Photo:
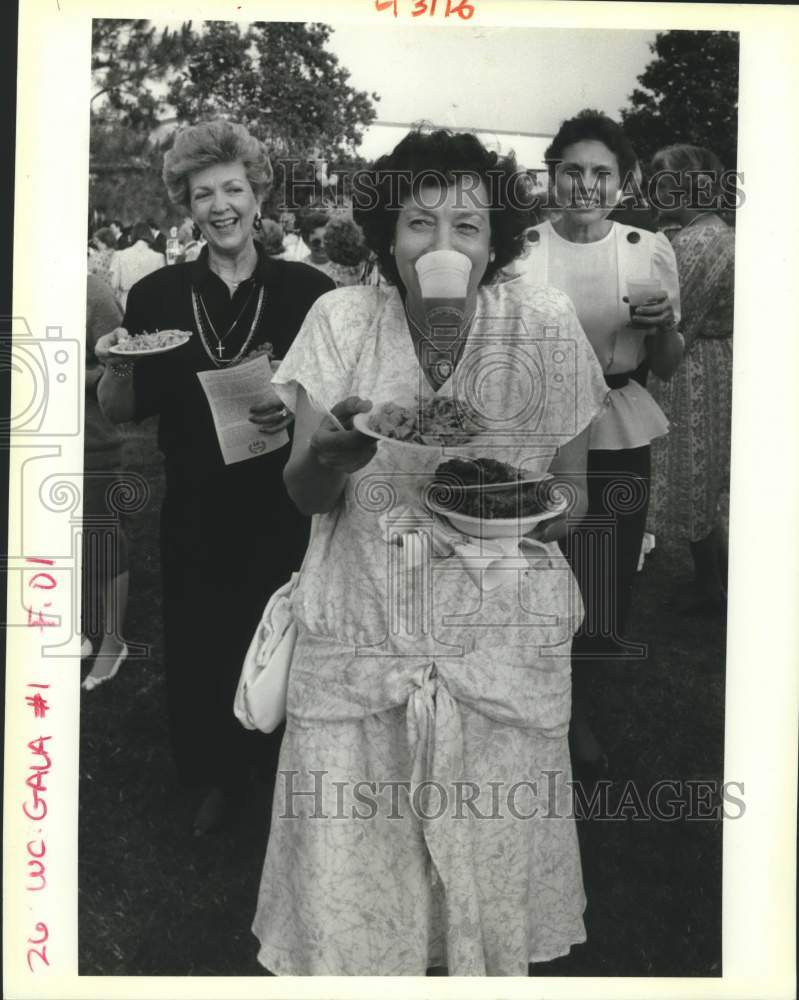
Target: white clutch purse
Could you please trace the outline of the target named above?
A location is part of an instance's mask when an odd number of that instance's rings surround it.
[[[291,608],[290,599],[299,577],[295,572],[289,581],[272,595],[268,602],[245,657],[234,703],[234,713],[244,727],[251,730],[256,729],[271,734],[285,718],[289,673],[298,630]]]

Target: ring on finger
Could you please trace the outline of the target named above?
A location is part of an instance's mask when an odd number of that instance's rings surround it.
[[[289,410],[285,407],[283,407],[280,411],[279,416],[282,418],[286,418],[288,415]]]

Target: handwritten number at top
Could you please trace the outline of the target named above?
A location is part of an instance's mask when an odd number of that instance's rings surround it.
[[[413,0],[413,8],[411,12],[411,17],[417,17],[425,15],[434,16],[443,9],[445,18],[456,15],[463,20],[468,20],[474,15],[475,9],[474,4],[466,0]],[[394,17],[398,17],[398,0],[375,0],[375,9],[380,12],[391,9]]]
[[[470,19],[474,13],[474,5],[466,0],[446,0],[444,16],[446,18],[456,14],[464,20]],[[417,17],[426,14],[435,15],[437,6],[444,6],[439,0],[415,0],[412,16]]]

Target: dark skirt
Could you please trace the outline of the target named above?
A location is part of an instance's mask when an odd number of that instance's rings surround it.
[[[573,642],[572,661],[616,657],[640,659],[641,653],[629,644],[624,635],[631,610],[632,592],[645,530],[649,500],[650,466],[650,445],[639,448],[589,451],[587,465],[588,513],[563,549],[577,578],[585,608],[585,619]]]
[[[175,760],[182,780],[189,785],[221,785],[232,788],[243,784],[254,766],[267,775],[274,772],[281,733],[269,736],[245,730],[233,715],[233,703],[243,659],[270,595],[300,567],[307,543],[309,522],[295,510],[279,477],[271,482],[269,491],[206,487],[191,491],[168,488],[161,514],[161,550],[163,583],[165,660],[170,731]]]

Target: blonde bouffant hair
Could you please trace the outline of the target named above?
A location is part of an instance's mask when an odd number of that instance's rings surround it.
[[[273,182],[273,173],[266,146],[255,137],[242,125],[219,119],[201,123],[183,128],[177,133],[173,146],[165,155],[162,175],[170,201],[176,206],[189,210],[190,205],[188,180],[191,173],[214,165],[241,162],[256,199],[260,202]]]

